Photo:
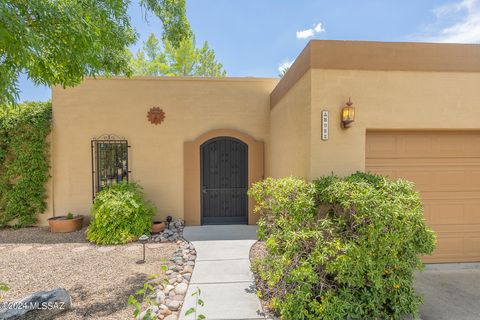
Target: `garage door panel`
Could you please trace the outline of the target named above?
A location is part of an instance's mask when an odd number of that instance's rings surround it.
[[[480,132],[450,132],[446,131],[438,132],[389,131],[381,132],[367,132],[366,155],[366,170],[394,178],[403,178],[415,182],[415,189],[420,193],[424,206],[424,212],[426,221],[437,234],[437,248],[432,256],[424,257],[425,262],[464,262],[480,261]]]
[[[446,224],[448,225],[460,223],[465,223],[465,205],[458,203],[439,203],[435,202],[431,203],[424,202],[425,217],[427,221],[431,225],[439,225]]]
[[[417,136],[410,136],[405,136],[399,137],[400,142],[396,145],[400,148],[396,151],[403,157],[412,156],[412,155],[421,156],[428,156],[432,154],[434,150],[433,149],[434,145],[430,136],[423,136],[425,135]]]
[[[446,256],[446,255],[457,256],[464,254],[464,240],[463,236],[456,235],[446,235],[438,232],[438,236],[436,250],[436,254]]]
[[[466,223],[471,224],[476,224],[480,225],[480,216],[479,211],[480,205],[480,201],[475,201],[473,202],[465,205],[465,217]]]
[[[462,136],[445,136],[437,138],[439,140],[434,142],[437,149],[434,152],[440,156],[442,155],[446,157],[455,157],[459,154],[464,154],[468,153],[468,139]]]
[[[448,226],[459,225],[464,225],[468,229],[474,228],[480,231],[480,213],[479,215],[480,201],[477,199],[470,199],[466,198],[454,199],[442,199],[437,197],[432,199],[422,197],[424,208],[425,217],[428,223],[435,226],[445,224]]]
[[[480,190],[480,166],[466,166],[459,163],[457,164],[430,166],[422,164],[416,166],[412,165],[398,165],[390,164],[387,166],[381,166],[369,164],[366,168],[367,171],[380,174],[387,173],[390,178],[403,178],[414,182],[418,191],[446,191],[451,192]],[[476,160],[480,163],[480,157]]]
[[[477,132],[473,131],[469,132],[463,131],[433,131],[416,131],[405,132],[368,131],[369,139],[367,146],[367,151],[372,158],[384,157],[391,158],[432,158],[455,157],[460,153],[464,157],[480,157],[480,138]]]
[[[367,151],[368,153],[377,157],[387,157],[397,152],[397,145],[396,147],[397,140],[395,136],[388,136],[376,135],[369,138],[371,143],[367,145]]]
[[[425,262],[469,262],[478,261],[478,257],[480,256],[480,237],[477,237],[475,233],[447,233],[437,232],[437,246],[434,255],[422,257]]]
[[[471,238],[465,239],[468,241],[465,241],[465,253],[470,256],[473,257],[477,256],[477,258],[480,254],[480,237],[476,237],[472,236]]]

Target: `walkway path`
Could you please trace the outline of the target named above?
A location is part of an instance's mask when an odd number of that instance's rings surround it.
[[[197,254],[195,265],[180,319],[191,320],[193,316],[184,317],[186,310],[195,305],[195,299],[191,295],[197,288],[201,288],[201,298],[206,306],[197,308],[199,314],[205,315],[208,320],[225,320],[240,319],[245,320],[264,319],[260,302],[255,293],[253,274],[250,271],[249,250],[256,240],[256,226],[250,226],[240,225],[238,226],[210,226],[186,227],[184,231],[184,237],[194,244]]]

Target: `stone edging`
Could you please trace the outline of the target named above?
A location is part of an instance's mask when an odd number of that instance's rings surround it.
[[[173,222],[170,229],[166,229],[161,233],[152,237],[152,240],[156,242],[168,242],[174,240],[179,247],[167,264],[168,269],[166,273],[169,282],[165,284],[159,284],[151,296],[156,305],[151,306],[136,318],[141,320],[149,309],[152,317],[162,320],[175,320],[179,318],[182,307],[195,264],[195,260],[197,255],[194,246],[183,238],[183,230],[184,226],[183,221],[179,221]]]

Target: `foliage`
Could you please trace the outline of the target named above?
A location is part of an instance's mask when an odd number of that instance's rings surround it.
[[[74,218],[74,217],[73,213],[69,212],[66,217],[66,219],[70,220]]]
[[[78,85],[85,76],[120,74],[130,75],[128,47],[136,41],[136,35],[130,24],[130,20],[127,11],[130,0],[97,0],[71,1],[20,0],[16,1],[0,1],[0,105],[14,102],[18,97],[18,78],[23,71],[35,84],[71,86]],[[191,31],[186,17],[185,0],[140,0],[140,4],[147,9],[153,11],[162,21],[164,29],[163,37],[177,47],[182,40],[190,37]]]
[[[0,293],[9,291],[10,290],[7,284],[0,282]],[[0,302],[2,301],[2,297],[0,294]]]
[[[27,102],[21,105],[0,108],[0,227],[4,226],[9,223],[13,223],[17,227],[27,226],[36,223],[36,214],[43,213],[46,208],[46,190],[45,185],[49,177],[49,145],[46,139],[51,130],[51,102]]]
[[[194,319],[197,320],[203,320],[207,318],[202,314],[199,314],[197,315],[198,306],[204,306],[204,302],[201,298],[200,300],[201,291],[199,287],[197,287],[197,289],[190,295],[194,297],[195,297],[195,306],[190,308],[185,312],[185,316],[194,315]]]
[[[208,44],[206,40],[201,48],[197,48],[194,37],[187,38],[179,42],[177,47],[167,40],[163,39],[163,48],[160,46],[159,41],[154,34],[150,34],[142,49],[131,55],[131,60],[130,65],[134,75],[165,76],[193,76],[216,77],[222,77],[226,75],[226,71],[223,69],[223,65],[217,61],[213,50],[209,48]]]
[[[1,1],[0,9],[0,103],[13,102],[18,95],[17,83],[20,73],[25,71],[35,84],[71,86],[79,84],[85,75],[92,76],[98,74],[116,74],[128,71],[128,60],[124,50],[135,41],[135,33],[131,27],[127,13],[128,0],[70,1],[21,0],[19,1]]]
[[[413,287],[414,272],[423,267],[418,255],[432,253],[436,237],[424,222],[421,201],[410,182],[403,180],[392,181],[384,177],[362,173],[357,173],[345,178],[330,176],[321,178],[311,183],[296,178],[273,179],[269,178],[254,185],[248,193],[256,200],[256,211],[261,214],[259,225],[259,238],[266,242],[267,256],[254,262],[254,268],[260,279],[261,295],[270,300],[273,309],[286,319],[402,319],[405,315],[417,313],[421,299],[416,293]]]
[[[159,304],[151,300],[151,296],[155,293],[154,285],[158,285],[152,282],[159,278],[157,273],[148,277],[150,281],[144,283],[142,288],[135,291],[135,295],[130,295],[128,300],[128,304],[134,307],[133,315],[136,320],[140,316],[141,312],[141,302],[143,302],[150,306],[157,305]],[[149,307],[142,316],[141,320],[152,320],[156,318],[152,313]],[[162,264],[162,271],[167,271],[167,266]],[[164,279],[164,284],[167,283],[168,285],[168,280]],[[140,301],[134,296],[140,296]]]
[[[139,4],[156,14],[157,17],[161,20],[164,30],[163,29],[162,39],[170,43],[177,48],[182,41],[191,37],[192,33],[189,23],[186,16],[186,4],[185,0],[141,0]]]
[[[92,209],[92,220],[87,230],[87,239],[92,242],[99,244],[117,244],[126,243],[144,234],[149,234],[151,227],[152,219],[156,211],[155,207],[144,199],[143,189],[137,183],[129,182],[120,182],[120,183],[110,186],[100,191],[96,196]]]

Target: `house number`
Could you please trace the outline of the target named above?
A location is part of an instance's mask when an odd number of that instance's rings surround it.
[[[321,139],[324,140],[328,140],[329,136],[329,130],[328,126],[329,122],[329,113],[327,110],[323,110],[322,113],[322,135]]]

